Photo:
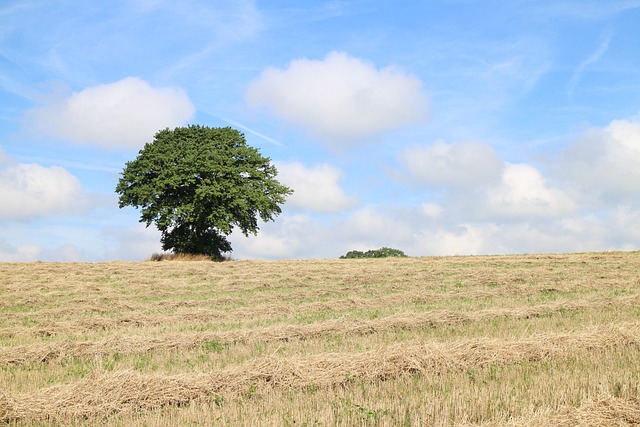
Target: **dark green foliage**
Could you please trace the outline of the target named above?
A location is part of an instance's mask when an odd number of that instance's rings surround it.
[[[245,235],[256,234],[258,230],[258,217],[265,221],[270,221],[281,212],[280,206],[293,191],[275,180],[277,171],[268,158],[261,156],[258,150],[247,145],[243,133],[231,128],[212,128],[196,125],[171,130],[166,129],[156,133],[153,143],[147,143],[134,161],[127,162],[116,187],[120,207],[131,206],[141,209],[140,221],[149,225],[154,222],[162,234],[162,248],[176,253],[209,255],[220,260],[223,253],[233,251],[227,238],[235,226]]]
[[[397,257],[406,257],[403,251],[386,247],[375,250],[369,250],[365,252],[355,250],[349,251],[346,255],[340,256],[340,259],[366,258],[374,258]]]

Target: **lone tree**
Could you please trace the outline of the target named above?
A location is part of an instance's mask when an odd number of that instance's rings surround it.
[[[268,158],[262,156],[257,149],[248,146],[242,133],[229,127],[221,128],[212,128],[196,125],[172,129],[167,129],[157,132],[152,143],[146,143],[135,160],[126,163],[116,188],[119,198],[119,207],[131,206],[141,209],[140,223],[145,221],[147,228],[153,221],[162,234],[161,241],[163,250],[170,250],[175,253],[202,254],[221,260],[223,253],[233,251],[227,237],[236,226],[246,237],[249,233],[258,234],[258,216],[264,221],[270,221],[281,212],[280,206],[292,190],[276,181],[277,171]]]

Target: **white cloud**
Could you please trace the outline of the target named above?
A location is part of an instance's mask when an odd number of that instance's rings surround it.
[[[1,146],[0,149],[0,166],[4,164],[12,162],[10,158],[2,148]]]
[[[0,215],[0,219],[7,220],[22,220],[68,212],[76,211],[84,205],[86,198],[81,185],[77,178],[65,169],[57,166],[45,167],[35,164],[18,164],[6,165],[0,168]]]
[[[628,206],[618,206],[611,214],[610,223],[614,225],[618,235],[617,237],[624,243],[623,247],[626,249],[632,249],[637,250],[640,246],[640,229],[637,224],[640,224],[640,210],[635,210]]]
[[[292,61],[286,70],[267,68],[249,87],[246,94],[246,101],[252,106],[267,106],[279,116],[321,138],[334,143],[355,143],[362,139],[399,126],[415,123],[425,118],[427,109],[427,102],[419,79],[395,67],[386,67],[379,70],[372,64],[340,52],[332,52],[323,60],[300,59]]]
[[[294,192],[287,200],[287,204],[296,208],[317,212],[337,212],[347,210],[355,206],[356,201],[345,194],[339,184],[343,176],[342,171],[328,164],[319,164],[309,168],[298,162],[290,163],[277,163],[278,179],[284,184],[292,188]]]
[[[417,230],[416,237],[410,241],[406,242],[406,252],[423,255],[473,255],[487,253],[487,235],[495,232],[496,225],[480,225],[464,224],[456,227],[452,227],[440,226],[436,228],[422,228]]]
[[[153,254],[162,252],[161,237],[161,233],[153,223],[148,227],[141,223],[131,222],[135,225],[118,227],[114,226],[107,227],[103,229],[101,238],[110,243],[109,248],[105,253],[106,259],[130,260],[139,261],[147,259]],[[133,212],[129,215],[121,211],[118,215],[122,215],[129,218],[135,222],[135,214]]]
[[[429,146],[416,146],[405,150],[401,155],[401,159],[411,178],[418,182],[437,187],[472,188],[488,185],[499,182],[504,163],[497,153],[488,145],[475,142],[464,142],[448,144],[443,141],[437,141]]]
[[[640,195],[640,121],[614,120],[605,129],[593,129],[574,143],[564,154],[558,166],[558,174],[569,180],[573,184],[586,196],[595,195],[605,200],[622,201],[633,199],[637,200]]]
[[[422,213],[428,217],[436,218],[441,216],[444,211],[444,209],[439,205],[435,203],[427,202],[428,203],[423,203],[421,206]]]
[[[526,164],[512,164],[504,161],[493,148],[486,144],[474,142],[464,142],[449,144],[442,141],[438,141],[428,146],[415,146],[404,151],[401,155],[401,160],[411,179],[418,183],[447,190],[442,204],[426,204],[422,206],[422,214],[435,219],[445,211],[454,213],[460,221],[479,220],[485,221],[542,218],[554,218],[571,213],[576,209],[576,205],[569,195],[559,189],[552,187],[536,168]]]
[[[0,262],[26,262],[38,260],[42,250],[39,246],[33,245],[20,245],[16,247],[8,243],[6,240],[0,239]]]
[[[89,145],[96,145],[107,148],[141,148],[145,142],[151,142],[156,132],[162,129],[182,125],[192,117],[195,110],[186,93],[181,89],[171,87],[153,88],[145,81],[135,77],[130,77],[113,83],[95,86],[50,102],[43,106],[32,109],[26,115],[29,127],[42,134],[48,134],[80,144]]]
[[[396,213],[387,212],[383,207],[367,206],[353,212],[350,216],[342,220],[337,221],[332,227],[335,232],[339,233],[341,239],[352,242],[353,247],[350,249],[360,249],[365,248],[372,249],[376,249],[382,246],[392,247],[398,243],[410,239],[414,233],[418,223]]]
[[[507,163],[503,172],[501,185],[487,190],[485,200],[487,210],[490,217],[496,218],[519,218],[523,219],[542,218],[555,218],[572,213],[576,209],[576,205],[571,198],[560,190],[550,187],[539,171],[530,165],[522,164],[513,164]]]
[[[326,257],[325,248],[332,243],[327,237],[326,231],[310,217],[305,215],[290,215],[284,214],[274,222],[260,224],[260,230],[256,236],[250,235],[246,237],[236,232],[232,233],[229,239],[233,246],[232,258],[247,259],[277,259]]]
[[[69,243],[65,243],[56,247],[50,248],[43,248],[37,258],[39,260],[45,261],[66,262],[80,262],[92,260],[93,254],[85,253],[83,249],[79,248],[74,244]]]
[[[343,217],[324,222],[310,216],[284,214],[275,221],[262,225],[258,236],[243,237],[239,234],[232,235],[233,255],[237,259],[322,258],[336,258],[352,249],[365,250],[387,246],[402,250],[407,254],[416,256],[504,254],[515,253],[553,253],[607,250],[637,250],[640,246],[640,234],[634,231],[640,218],[640,209],[620,208],[607,214],[575,214],[555,218],[528,216],[511,221],[503,221],[487,219],[477,220],[471,211],[465,216],[440,215],[436,217],[425,215],[425,211],[436,210],[437,204],[426,203],[412,208],[369,206],[350,212]],[[466,209],[473,210],[476,200],[472,200]]]

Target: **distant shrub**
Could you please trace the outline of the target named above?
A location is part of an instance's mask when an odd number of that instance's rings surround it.
[[[344,255],[339,257],[341,259],[368,258],[374,258],[397,257],[406,257],[403,251],[396,249],[385,247],[375,250],[369,250],[365,252],[361,251],[353,250]]]
[[[149,261],[224,261],[231,260],[231,258],[225,257],[221,259],[216,258],[211,256],[200,254],[171,253],[153,253],[149,259]]]

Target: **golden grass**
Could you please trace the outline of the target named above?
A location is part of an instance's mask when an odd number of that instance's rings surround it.
[[[554,255],[413,258],[366,260],[260,261],[152,263],[103,263],[85,264],[38,263],[0,264],[0,422],[14,426],[69,425],[171,426],[176,425],[468,425],[496,426],[571,425],[639,425],[640,402],[640,252]]]

